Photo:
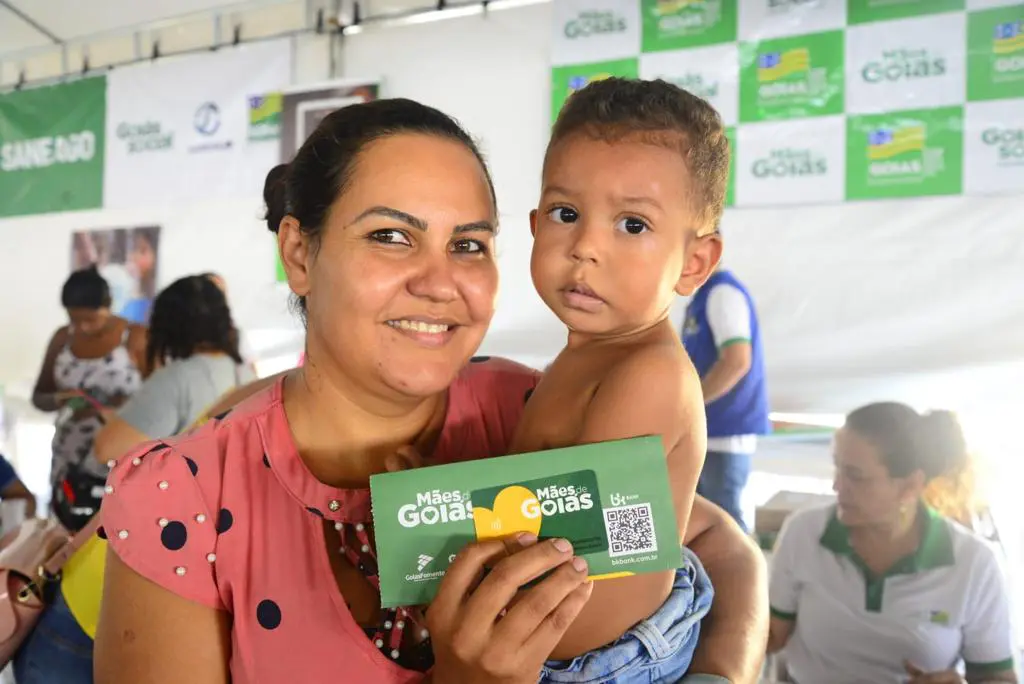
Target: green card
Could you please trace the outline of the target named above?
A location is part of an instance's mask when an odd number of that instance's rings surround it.
[[[472,492],[474,526],[478,538],[507,536],[526,530],[538,535],[542,539],[562,537],[572,542],[576,554],[597,553],[608,549],[607,538],[601,533],[603,521],[596,475],[593,470],[582,470],[547,478],[492,487]]]
[[[566,537],[574,546],[574,553],[587,560],[591,579],[597,580],[679,568],[683,561],[662,441],[657,437],[643,437],[519,455],[478,460],[373,476],[370,481],[382,607],[421,605],[431,601],[448,567],[460,549],[473,540],[499,538],[529,531],[541,538]]]
[[[737,0],[641,0],[642,22],[642,52],[653,52],[695,47],[734,41],[737,35]]]
[[[968,44],[967,96],[969,101],[979,101],[1016,98],[1024,98],[1024,4],[971,13],[968,16],[967,40]]]
[[[846,197],[850,200],[946,195],[960,193],[962,184],[963,132],[963,114],[961,106],[932,109],[847,117],[847,162]]]
[[[844,107],[844,35],[841,30],[740,44],[740,122],[752,122],[842,114]]]

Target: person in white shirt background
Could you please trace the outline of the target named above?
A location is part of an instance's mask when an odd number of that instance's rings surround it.
[[[929,481],[955,470],[969,458],[964,437],[954,414],[938,411],[922,415],[900,403],[876,403],[852,411],[834,439],[836,503],[798,511],[784,523],[771,558],[769,652],[782,651],[784,680],[798,684],[984,684],[1017,683],[1008,582],[1000,550],[983,537],[927,506],[923,496]]]

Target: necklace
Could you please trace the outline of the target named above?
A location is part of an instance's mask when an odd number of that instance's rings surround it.
[[[380,624],[374,627],[363,627],[367,636],[375,646],[391,659],[404,668],[419,671],[427,671],[433,664],[433,655],[429,636],[421,609],[400,607],[385,609]],[[340,551],[351,564],[362,573],[376,590],[380,591],[378,566],[375,552],[365,525],[361,523],[336,522],[335,527],[341,539]]]

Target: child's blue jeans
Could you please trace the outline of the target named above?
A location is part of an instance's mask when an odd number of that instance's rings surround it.
[[[689,667],[697,644],[701,621],[710,609],[714,592],[710,581],[697,556],[683,546],[684,564],[677,572],[672,591],[668,599],[653,615],[637,624],[613,644],[577,657],[571,661],[549,661],[542,671],[539,684],[661,684],[676,683],[683,679]]]

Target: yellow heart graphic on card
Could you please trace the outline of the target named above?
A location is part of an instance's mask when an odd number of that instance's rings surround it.
[[[537,501],[536,494],[528,488],[518,485],[503,488],[495,497],[491,508],[473,506],[473,515],[475,531],[478,540],[499,538],[523,532],[529,532],[539,536],[542,520],[542,515],[530,515]]]

